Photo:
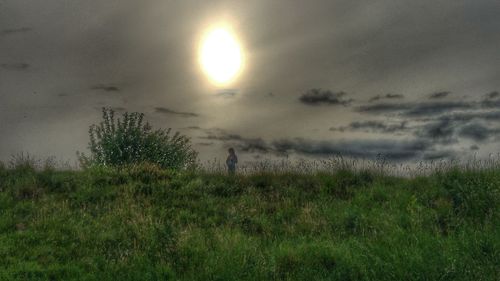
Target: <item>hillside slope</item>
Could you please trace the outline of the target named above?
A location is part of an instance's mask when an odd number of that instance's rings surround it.
[[[176,173],[143,166],[124,170],[96,169],[81,172],[35,171],[27,166],[12,170],[0,169],[0,279],[5,280],[500,280],[500,171],[492,170],[465,172],[457,170],[414,179],[396,178],[364,172],[339,171],[332,174],[300,175],[296,174],[237,176],[233,177],[199,173]]]

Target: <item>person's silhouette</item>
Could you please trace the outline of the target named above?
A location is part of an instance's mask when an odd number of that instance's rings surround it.
[[[228,150],[229,154],[226,160],[226,164],[228,169],[229,174],[234,174],[236,170],[236,164],[238,163],[238,159],[233,148],[229,148]]]

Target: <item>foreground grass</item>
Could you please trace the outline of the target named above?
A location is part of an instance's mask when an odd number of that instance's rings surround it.
[[[413,179],[397,178],[363,172],[340,171],[333,174],[298,175],[294,174],[271,175],[267,174],[231,177],[198,173],[176,173],[143,166],[125,170],[95,169],[82,172],[35,171],[27,166],[12,170],[0,169],[0,279],[9,280],[500,280],[500,171],[494,170],[467,172],[456,170]]]

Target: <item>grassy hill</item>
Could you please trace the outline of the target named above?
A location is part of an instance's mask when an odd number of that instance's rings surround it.
[[[392,177],[366,172],[341,171],[306,175],[294,174],[260,174],[234,177],[198,172],[171,172],[145,165],[121,170],[98,168],[82,171],[36,171],[27,165],[11,169],[0,168],[0,280],[500,280],[500,170],[462,171],[458,169],[410,179]]]

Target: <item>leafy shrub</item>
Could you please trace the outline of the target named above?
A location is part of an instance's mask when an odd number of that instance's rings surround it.
[[[103,120],[97,125],[90,126],[89,131],[90,140],[89,145],[90,153],[90,157],[80,154],[80,161],[84,167],[93,165],[116,166],[120,166],[147,162],[158,165],[162,168],[179,169],[193,166],[196,162],[197,154],[191,147],[189,139],[177,132],[172,134],[170,129],[163,129],[153,130],[149,123],[143,123],[144,113],[124,113],[121,118],[115,119],[115,113],[112,109],[106,108],[102,108]]]

